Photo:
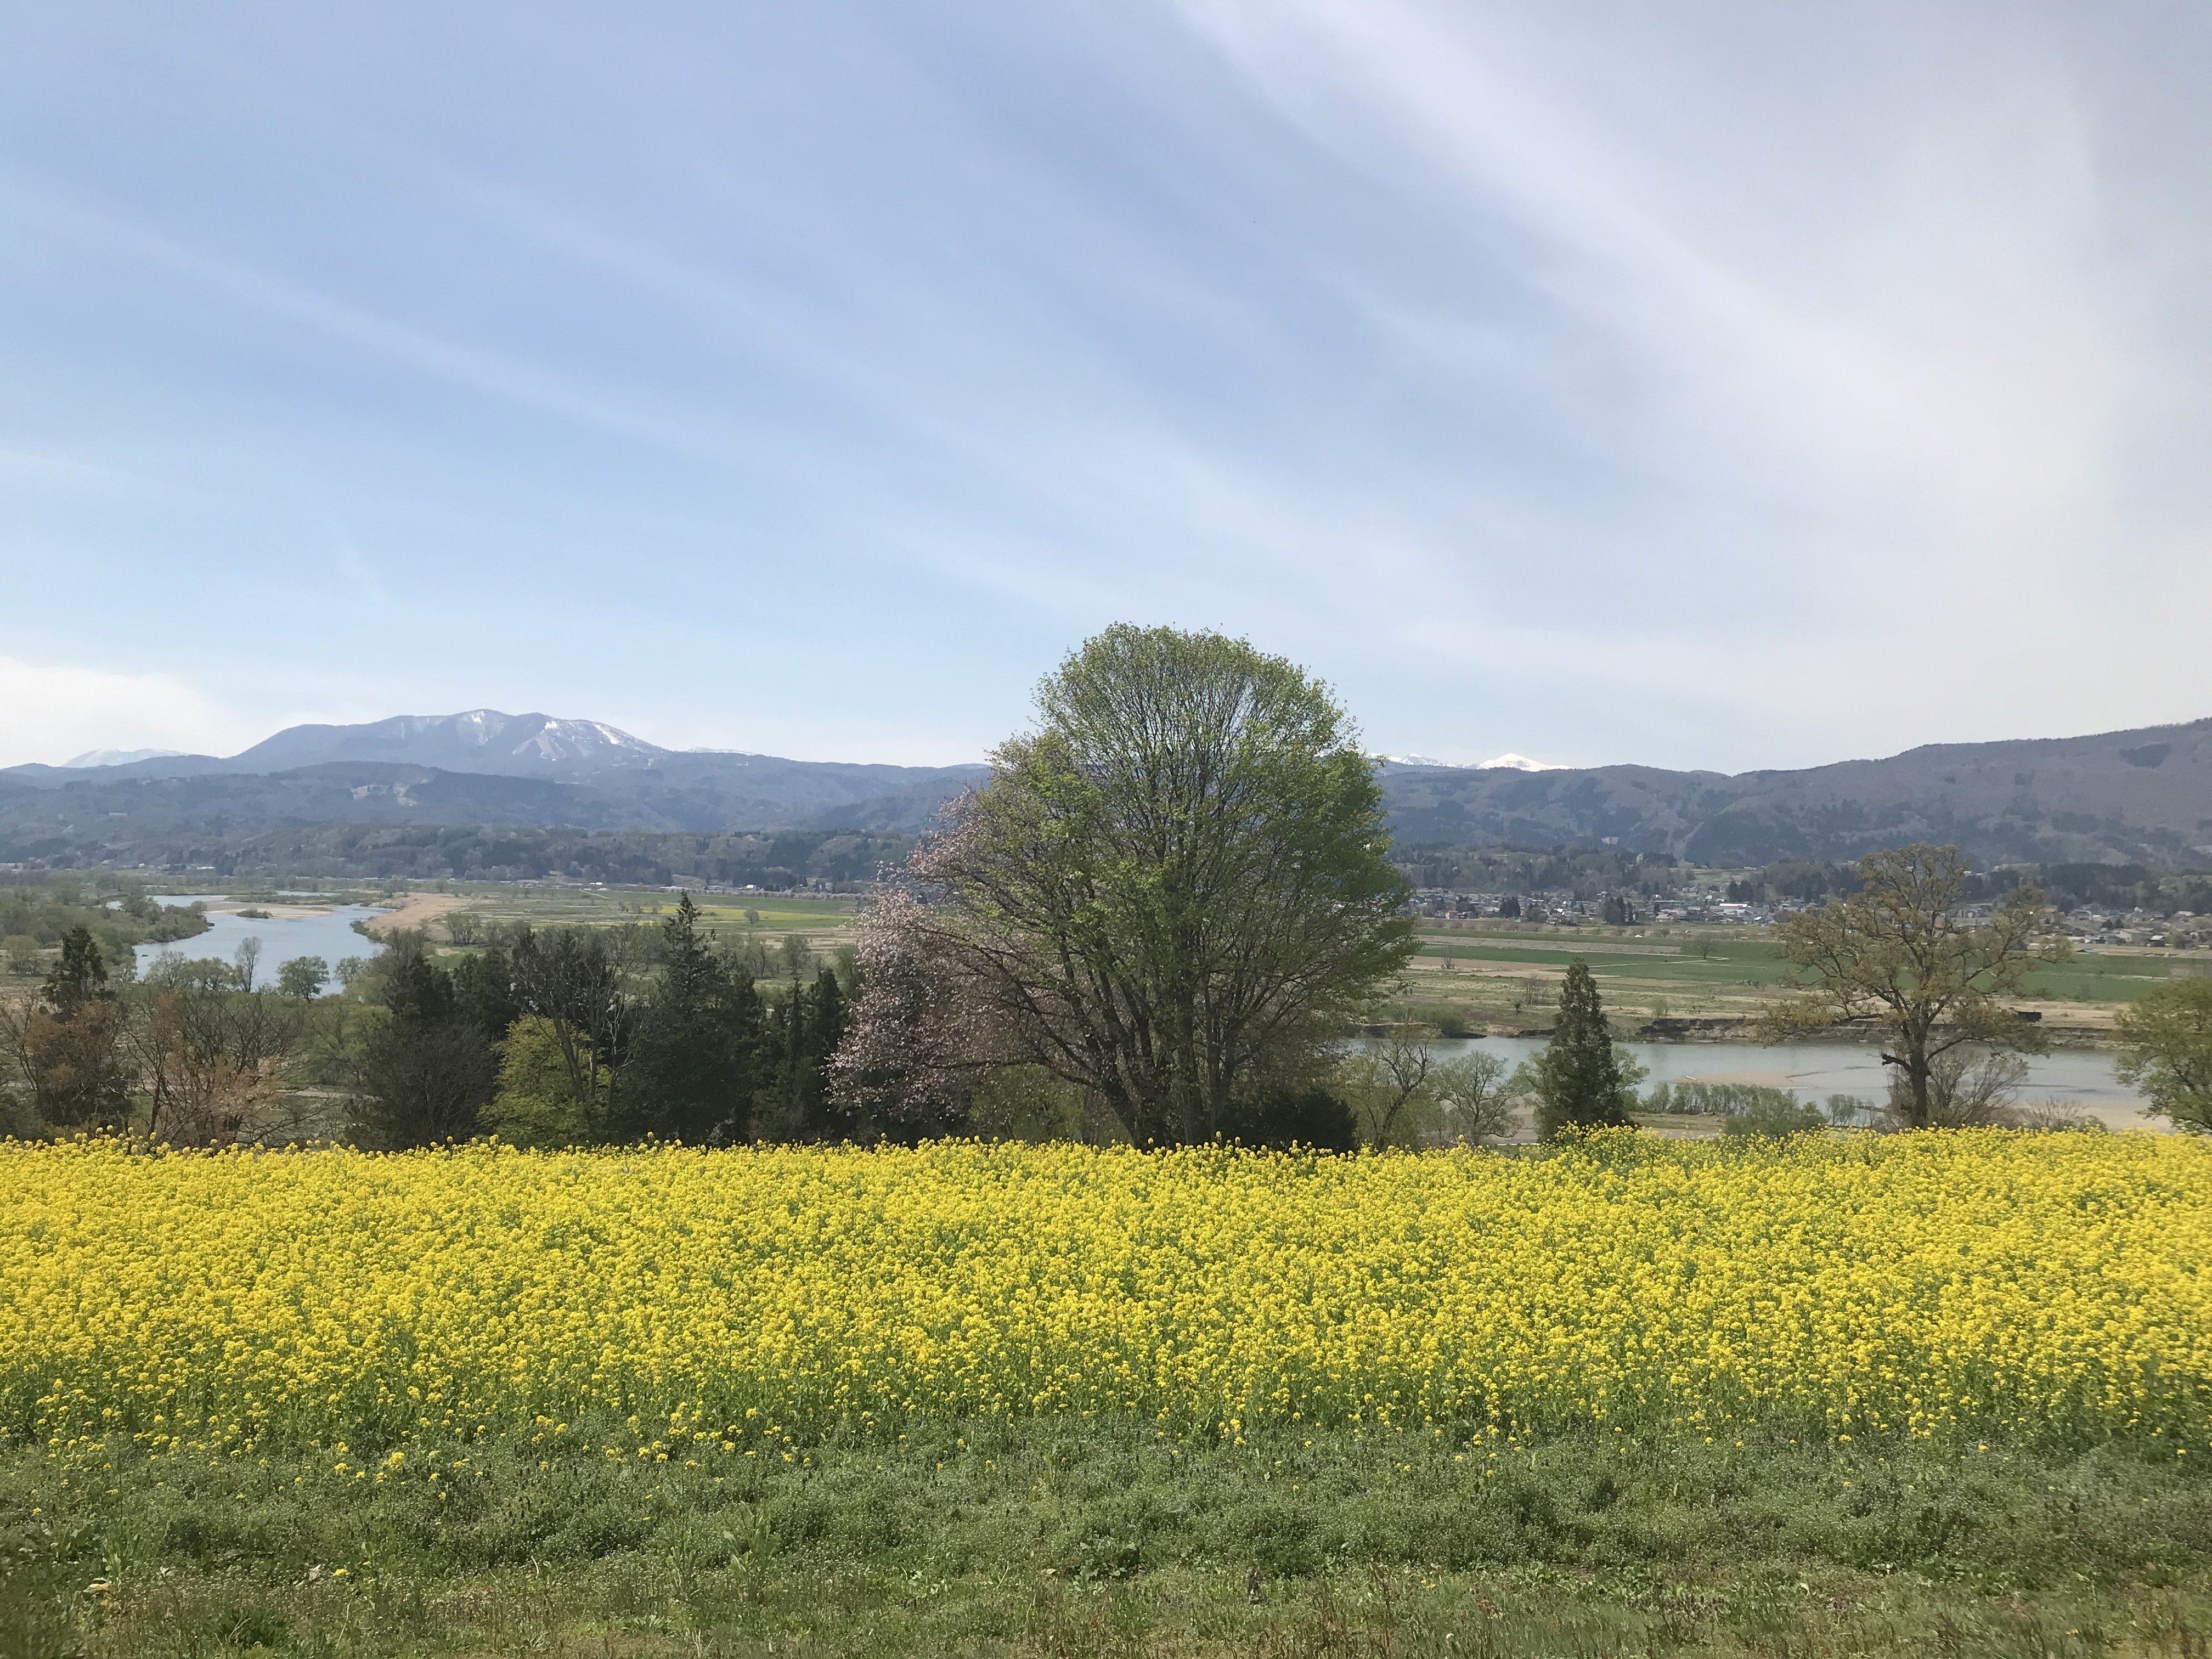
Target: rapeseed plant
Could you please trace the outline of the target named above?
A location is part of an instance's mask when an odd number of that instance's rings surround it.
[[[1338,1158],[1197,1149],[1166,1153],[946,1142],[910,1150],[523,1152],[493,1145],[392,1156],[340,1149],[179,1154],[104,1140],[0,1146],[0,1443],[218,1453],[272,1440],[319,1446],[360,1479],[386,1478],[349,1439],[378,1446],[506,1436],[553,1443],[584,1421],[629,1423],[607,1456],[788,1455],[805,1431],[893,1432],[918,1417],[1142,1416],[1170,1433],[1236,1439],[1253,1425],[1302,1423],[1368,1431],[1440,1428],[1484,1444],[1579,1423],[1717,1434],[1751,1422],[1784,1423],[1839,1441],[1871,1433],[2162,1436],[2202,1444],[2212,1419],[2212,1150],[2188,1139],[1974,1133],[1674,1144],[1620,1130],[1530,1158],[1477,1152]]]

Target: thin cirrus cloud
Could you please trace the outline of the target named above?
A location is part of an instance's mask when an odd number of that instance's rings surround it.
[[[1641,507],[1626,523],[1563,522],[1555,544],[1648,615],[1642,626],[1593,605],[1578,631],[1665,680],[1652,655],[1690,647],[1701,662],[1780,671],[1794,653],[1832,641],[1871,672],[1803,684],[1816,718],[1856,709],[1899,741],[1966,713],[2002,727],[2196,713],[2178,673],[2148,667],[2117,697],[2022,683],[2021,653],[2081,647],[2083,589],[2117,557],[2173,596],[2204,597],[2206,564],[2174,559],[2175,541],[2203,549],[2207,500],[2195,491],[2165,524],[2136,518],[2131,461],[2172,410],[2175,341],[2158,331],[2157,286],[2176,293],[2188,242],[2161,227],[2201,218],[2201,202],[2155,201],[2130,220],[2101,176],[2118,87],[2094,84],[2047,16],[1921,9],[1858,15],[1864,30],[1910,44],[1894,56],[1832,39],[1833,72],[1790,64],[1730,52],[1727,35],[1771,33],[1720,9],[1565,15],[1437,9],[1363,0],[1358,5],[1194,6],[1193,15],[1248,81],[1315,138],[1434,213],[1499,222],[1528,241],[1522,268],[1549,295],[1559,327],[1605,362],[1620,412],[1605,441]],[[1720,608],[1708,640],[1664,619],[1668,592]],[[2134,615],[2125,631],[2179,647],[2172,623]],[[1446,360],[1465,319],[1445,311],[1433,331]],[[2010,716],[1973,697],[1975,681],[2004,685]],[[1741,94],[1778,69],[1784,83],[1758,98]],[[1778,629],[1765,599],[1799,612]]]
[[[1805,763],[1937,739],[2053,733],[2201,715],[2192,623],[2212,592],[2205,439],[2208,119],[2197,106],[2211,27],[2165,8],[1448,6],[1389,0],[920,10],[862,1],[756,15],[555,5],[335,15],[254,4],[173,25],[95,5],[28,7],[0,27],[0,637],[41,702],[6,732],[0,763],[106,746],[234,747],[295,708],[371,714],[489,705],[616,719],[654,740],[868,760],[969,759],[1019,721],[1034,678],[1090,629],[1121,617],[1226,628],[1310,665],[1339,687],[1376,747],[1474,761],[1500,751],[1722,768]],[[281,592],[288,622],[240,634]],[[132,686],[168,706],[131,725]]]

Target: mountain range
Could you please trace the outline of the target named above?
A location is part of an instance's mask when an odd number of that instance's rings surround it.
[[[464,826],[630,831],[844,830],[909,836],[927,829],[945,801],[987,775],[982,764],[927,768],[799,761],[743,752],[664,750],[603,722],[480,710],[347,726],[295,726],[231,757],[172,755],[0,769],[0,860],[173,862],[181,849],[303,824]],[[1983,861],[2212,863],[2212,719],[2079,738],[1923,746],[1883,759],[1732,775],[1633,766],[1540,769],[1517,755],[1472,769],[1411,758],[1377,760],[1394,831],[1401,843],[1606,845],[1711,865],[1756,865],[1788,856],[1838,859],[1914,840],[1957,843]]]

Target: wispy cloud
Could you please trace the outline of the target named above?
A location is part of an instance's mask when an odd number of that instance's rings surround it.
[[[605,15],[552,0],[520,53],[506,24],[444,17],[429,55],[398,11],[144,27],[124,64],[74,13],[15,46],[23,95],[0,113],[0,563],[21,568],[9,644],[75,659],[84,587],[132,659],[274,708],[535,702],[755,749],[973,755],[1018,720],[1032,677],[1091,627],[1121,616],[1225,627],[1312,664],[1344,690],[1378,745],[1470,760],[1501,750],[1724,766],[1811,762],[1930,739],[2107,727],[2201,713],[2196,619],[2212,599],[2212,125],[2196,92],[2212,65],[2212,25],[2047,7],[1466,6],[1408,0],[1232,0],[929,14],[871,1],[749,18]],[[301,579],[351,625],[410,612],[356,663],[305,636],[266,637],[218,677],[210,655],[250,593]],[[68,455],[116,470],[109,484],[36,459]]]
[[[265,735],[257,722],[174,674],[122,672],[70,664],[39,663],[0,654],[0,706],[9,709],[9,719],[0,724],[0,766],[40,762],[55,765],[89,749],[142,747],[200,750],[216,744],[226,753]]]
[[[1881,18],[1801,12],[1785,40],[1742,10],[1589,15],[1395,3],[1245,5],[1231,1],[1189,12],[1237,70],[1304,131],[1414,208],[1514,246],[1513,264],[1563,362],[1600,356],[1598,388],[1613,407],[1548,411],[1598,447],[1637,510],[1611,525],[1571,501],[1553,501],[1552,547],[1617,582],[1614,597],[1662,613],[1623,627],[1619,605],[1579,607],[1586,635],[1648,652],[1668,643],[1729,663],[1748,702],[1771,695],[1757,658],[1842,649],[1869,673],[1807,673],[1800,693],[1835,724],[1873,712],[1890,732],[1954,718],[1939,701],[2006,726],[2087,717],[2082,686],[2051,696],[2003,667],[2024,649],[2059,649],[2076,620],[2050,602],[2130,532],[2127,457],[2164,410],[2174,343],[2153,332],[2148,291],[2169,270],[2111,216],[2093,109],[2053,31],[2030,17],[1935,9],[1883,18],[1913,34],[1913,51],[1887,61],[1863,45]],[[1451,375],[1520,370],[1519,352],[1468,310],[1409,311],[1387,289],[1370,301],[1403,348]],[[2136,710],[2191,694],[2177,677],[2148,669],[2122,692]],[[1692,615],[1665,618],[1670,595],[1726,605],[1701,643]],[[2159,571],[2196,599],[2206,593],[2202,566]],[[1997,715],[1979,687],[2005,680],[2017,714]],[[2199,495],[2174,528],[2201,538],[2209,502]]]

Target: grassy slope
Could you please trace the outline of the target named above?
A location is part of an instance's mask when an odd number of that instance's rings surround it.
[[[70,1474],[37,1452],[0,1457],[0,1656],[216,1654],[256,1649],[299,1654],[1357,1653],[1394,1654],[2204,1653],[2212,1612],[2212,1478],[2168,1447],[2148,1443],[2051,1453],[2019,1445],[1654,1442],[1593,1434],[1496,1450],[1438,1437],[1273,1432],[1225,1448],[1164,1440],[1146,1425],[1047,1421],[919,1427],[898,1443],[793,1443],[788,1458],[690,1468],[505,1443],[453,1448],[380,1482],[335,1474],[331,1452],[152,1466],[128,1456]]]

